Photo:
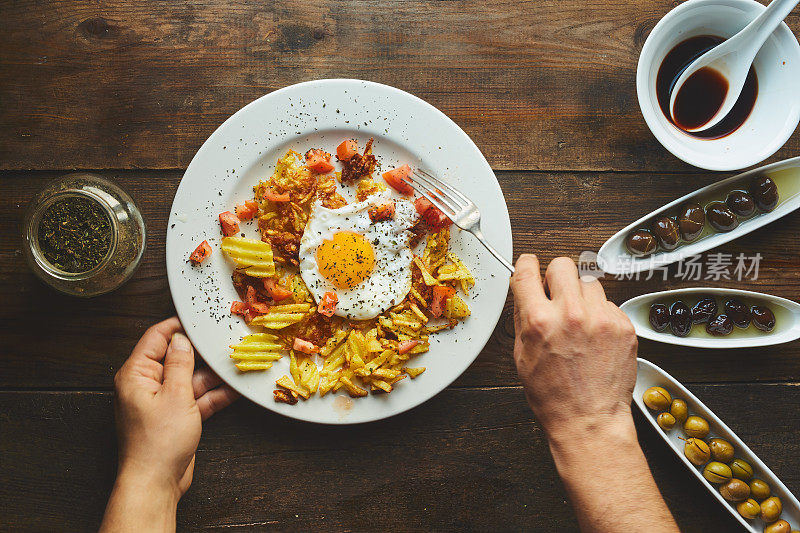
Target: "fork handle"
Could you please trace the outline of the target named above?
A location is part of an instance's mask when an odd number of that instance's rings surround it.
[[[515,270],[512,264],[508,261],[493,247],[488,243],[481,231],[479,227],[475,227],[469,230],[483,245],[497,260],[513,274]]]

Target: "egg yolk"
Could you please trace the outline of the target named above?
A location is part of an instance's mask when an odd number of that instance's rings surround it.
[[[360,234],[348,231],[342,231],[333,235],[332,239],[324,240],[317,250],[316,256],[319,272],[338,289],[349,289],[356,286],[369,276],[374,266],[375,260],[373,249],[369,242]]]

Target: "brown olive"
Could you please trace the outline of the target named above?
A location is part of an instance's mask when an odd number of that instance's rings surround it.
[[[663,412],[658,415],[657,420],[658,425],[664,430],[669,431],[675,426],[676,421],[674,416],[668,412]]]
[[[753,474],[753,470],[750,464],[743,460],[737,458],[732,461],[729,465],[731,469],[733,477],[742,480],[747,481],[751,478]]]
[[[675,419],[677,424],[683,424],[688,416],[688,407],[686,403],[683,399],[676,398],[672,401],[669,412]]]
[[[651,232],[656,238],[664,250],[670,251],[675,249],[679,245],[680,239],[680,234],[677,222],[673,219],[669,217],[661,217],[654,224]]]
[[[710,451],[708,445],[703,440],[696,438],[690,438],[685,440],[684,450],[684,454],[691,463],[699,467],[709,461],[710,457]]]
[[[730,299],[725,302],[724,308],[725,313],[738,328],[746,328],[749,326],[751,319],[750,311],[746,305],[737,299]]]
[[[703,471],[703,476],[709,481],[717,484],[726,483],[732,479],[731,470],[729,466],[719,462],[714,461],[707,464]]]
[[[647,230],[638,230],[629,234],[626,241],[627,248],[632,255],[639,257],[643,257],[651,254],[657,249],[657,242],[655,237]]]
[[[748,217],[755,212],[755,202],[752,196],[744,191],[737,190],[730,192],[725,202],[733,212],[733,213],[741,217]]]
[[[750,488],[746,483],[739,479],[732,479],[720,487],[720,493],[727,501],[737,502],[745,500],[750,496]]]
[[[787,521],[783,520],[779,520],[775,522],[766,526],[764,530],[765,533],[792,533],[791,526]]]
[[[733,458],[734,454],[734,446],[725,440],[720,438],[714,438],[709,441],[709,447],[714,460],[726,463],[730,462]]]
[[[657,331],[663,331],[670,325],[670,314],[666,305],[662,303],[656,303],[651,306],[649,316],[649,320],[652,327]]]
[[[757,176],[752,181],[749,188],[749,192],[753,197],[757,207],[762,211],[767,212],[771,211],[777,206],[779,199],[778,189],[774,181],[766,176]]]
[[[689,416],[684,424],[684,431],[688,436],[703,439],[707,436],[710,430],[708,422],[700,416]]]
[[[777,496],[772,496],[761,502],[761,517],[764,522],[769,523],[776,521],[780,516],[782,512],[782,504],[780,500]]]
[[[760,506],[754,499],[750,498],[742,502],[737,505],[737,510],[742,517],[749,519],[755,519],[760,513]]]
[[[688,241],[692,241],[698,238],[702,232],[705,226],[705,214],[701,206],[695,203],[689,203],[682,207],[677,220],[681,234],[684,240]]]
[[[725,336],[730,334],[733,330],[733,322],[727,315],[721,314],[706,324],[706,331],[710,334],[716,336]]]
[[[706,215],[711,226],[718,231],[723,232],[731,231],[738,226],[738,220],[736,216],[727,205],[721,202],[714,202],[706,206]]]
[[[704,297],[695,304],[692,308],[692,319],[694,324],[707,322],[715,317],[718,310],[716,300],[712,297]]]
[[[750,482],[751,496],[760,502],[770,497],[771,493],[771,489],[767,483],[760,479],[754,479]]]
[[[692,325],[691,312],[688,306],[683,301],[676,301],[670,308],[670,325],[673,335],[680,337],[685,337],[689,335]]]
[[[672,400],[671,396],[667,390],[661,387],[654,386],[647,389],[643,395],[643,401],[649,409],[657,411],[664,411],[668,409]]]
[[[767,332],[771,332],[775,325],[775,315],[768,307],[755,305],[751,309],[752,321],[754,326],[760,330]]]

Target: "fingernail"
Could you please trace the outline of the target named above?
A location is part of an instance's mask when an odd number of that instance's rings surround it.
[[[189,351],[191,348],[191,342],[186,336],[181,333],[174,333],[171,340],[171,345],[174,350]]]

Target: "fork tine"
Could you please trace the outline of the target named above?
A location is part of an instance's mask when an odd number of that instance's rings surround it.
[[[433,206],[441,211],[455,224],[454,216],[455,212],[444,204],[438,199],[430,195],[427,190],[410,181],[406,181],[407,184],[433,204]]]
[[[435,190],[422,180],[412,181],[407,178],[401,178],[401,180],[410,185],[415,190],[420,191],[414,185],[424,190],[431,196],[436,198],[439,202],[443,204],[455,214],[461,210],[462,208],[456,200]]]
[[[430,194],[439,198],[442,202],[447,204],[455,213],[467,206],[462,204],[459,199],[452,196],[443,191],[434,184],[419,174],[415,174],[414,177],[418,185],[426,187],[426,188]]]
[[[415,174],[420,175],[434,185],[438,185],[442,188],[449,191],[449,192],[468,204],[472,202],[468,198],[459,191],[448,184],[436,178],[429,173],[421,169],[416,168],[414,171]]]

